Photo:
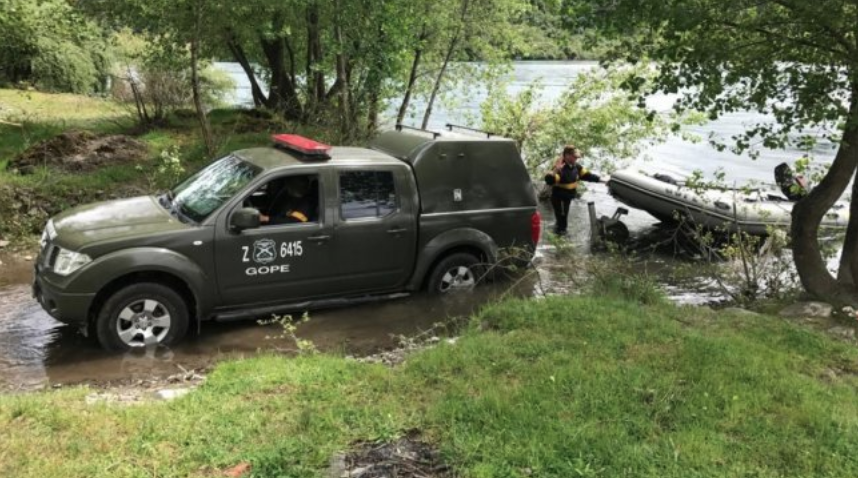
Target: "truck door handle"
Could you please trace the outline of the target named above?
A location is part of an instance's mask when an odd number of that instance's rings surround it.
[[[398,234],[406,232],[408,230],[405,228],[395,228],[387,230],[387,233],[392,234]]]
[[[316,242],[320,242],[319,243],[328,241],[331,237],[328,235],[320,235],[316,236],[311,236],[306,239],[309,241]]]

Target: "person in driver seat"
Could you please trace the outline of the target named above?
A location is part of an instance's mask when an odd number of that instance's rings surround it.
[[[315,222],[315,200],[310,193],[312,188],[310,179],[307,175],[287,176],[270,203],[267,213],[260,216],[260,223],[268,225]]]

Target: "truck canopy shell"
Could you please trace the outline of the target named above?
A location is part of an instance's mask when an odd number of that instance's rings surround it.
[[[370,147],[406,162],[412,166],[421,195],[421,212],[425,214],[526,207],[535,207],[537,202],[530,178],[514,141],[507,138],[463,135],[449,132],[438,133],[426,132],[389,131],[382,133],[373,140]]]

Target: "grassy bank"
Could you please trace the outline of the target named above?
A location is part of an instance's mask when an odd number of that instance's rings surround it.
[[[76,95],[42,93],[0,89],[0,218],[0,239],[10,239],[16,242],[32,241],[33,236],[41,231],[47,218],[69,207],[94,201],[149,193],[174,185],[176,178],[156,174],[158,158],[164,150],[176,150],[188,175],[209,162],[213,158],[206,154],[199,136],[196,118],[189,112],[178,112],[158,127],[143,131],[136,127],[132,110],[107,100]],[[127,134],[144,143],[148,151],[146,157],[134,164],[108,165],[86,173],[68,173],[45,167],[29,175],[12,174],[7,167],[12,159],[33,145],[69,130],[85,130],[100,134]],[[329,131],[272,119],[260,118],[234,110],[213,110],[210,117],[218,151],[214,157],[239,148],[268,144],[269,133],[276,131],[296,132],[325,140],[332,140],[334,135]]]
[[[127,407],[85,404],[86,388],[0,398],[0,475],[22,477],[222,476],[222,471],[239,463],[250,462],[254,476],[322,476],[331,456],[359,440],[387,440],[415,427],[440,448],[443,459],[464,477],[676,476],[858,476],[858,401],[854,400],[858,381],[855,349],[772,317],[726,314],[659,303],[645,305],[615,296],[506,301],[483,312],[459,341],[422,352],[395,370],[324,355],[292,359],[271,356],[222,364],[201,388],[173,402]]]

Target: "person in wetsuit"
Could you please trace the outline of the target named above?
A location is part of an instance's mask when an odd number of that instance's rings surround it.
[[[780,163],[774,170],[775,179],[783,194],[791,201],[797,201],[807,195],[809,190],[806,178],[802,175],[795,174],[792,168],[786,163]]]
[[[556,221],[553,232],[558,235],[565,235],[567,231],[569,206],[572,200],[577,197],[577,188],[579,181],[600,182],[601,178],[597,175],[592,173],[577,162],[580,157],[580,152],[572,145],[567,145],[564,149],[562,155],[555,164],[554,169],[545,176],[545,183],[552,187],[551,203],[554,211]]]

